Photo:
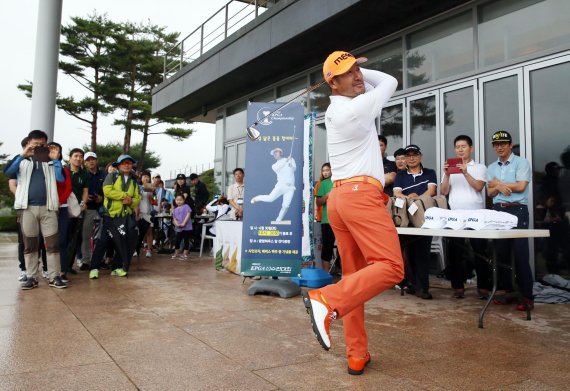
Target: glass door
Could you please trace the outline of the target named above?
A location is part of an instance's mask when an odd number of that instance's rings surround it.
[[[477,155],[479,150],[478,129],[478,108],[477,89],[476,80],[467,82],[444,88],[440,90],[439,122],[442,126],[441,148],[443,161],[449,158],[455,157],[454,144],[454,139],[460,135],[467,135],[472,139],[475,150],[475,160],[478,160]]]
[[[329,161],[328,156],[327,139],[326,126],[325,128],[324,118],[315,122],[313,133],[313,168],[312,179],[315,183],[319,180],[320,176],[321,168],[324,163]]]
[[[429,92],[409,97],[406,100],[407,133],[409,136],[409,143],[418,145],[423,152],[422,163],[424,167],[434,169],[439,176],[440,166],[440,158],[439,145],[437,141],[439,136],[439,122],[438,113],[439,95],[436,90]]]
[[[527,145],[533,173],[532,183],[531,218],[535,228],[549,229],[551,237],[546,239],[538,239],[534,241],[536,275],[540,276],[548,273],[559,274],[570,272],[570,231],[568,219],[570,215],[570,134],[569,130],[570,114],[568,107],[570,100],[570,55],[524,67],[525,87],[525,121],[527,129]]]
[[[386,151],[386,156],[392,160],[393,154],[396,150],[405,146],[404,139],[405,120],[404,111],[405,99],[395,100],[383,107],[378,126],[379,133],[385,136],[388,143]]]
[[[494,131],[505,130],[509,132],[513,139],[513,153],[526,158],[524,135],[523,87],[522,68],[512,71],[504,72],[479,79],[479,105],[480,109],[479,116],[479,122],[482,126],[484,131],[480,132],[480,143],[482,156],[480,161],[487,165],[494,162],[497,158],[491,145],[491,138]]]

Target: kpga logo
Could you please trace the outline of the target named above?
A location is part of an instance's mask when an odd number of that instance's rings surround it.
[[[278,111],[270,115],[271,114],[271,110],[265,107],[262,107],[262,108],[258,110],[256,117],[257,117],[257,121],[256,122],[260,125],[268,125],[272,124],[271,116],[278,114]]]

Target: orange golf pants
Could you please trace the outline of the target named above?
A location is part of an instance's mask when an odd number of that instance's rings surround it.
[[[364,325],[364,303],[387,289],[391,288],[402,280],[404,275],[404,266],[397,232],[383,200],[383,193],[378,187],[368,183],[346,183],[332,189],[327,204],[328,218],[335,235],[342,262],[342,278],[339,282],[320,289],[324,298],[343,320],[347,355],[354,357],[364,357],[368,350],[368,340]]]

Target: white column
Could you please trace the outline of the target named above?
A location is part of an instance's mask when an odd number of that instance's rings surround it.
[[[63,0],[39,0],[38,19],[36,37],[36,48],[35,52],[31,118],[31,125],[30,130],[40,129],[48,134],[49,141],[53,141],[56,100],[59,49],[62,6]]]

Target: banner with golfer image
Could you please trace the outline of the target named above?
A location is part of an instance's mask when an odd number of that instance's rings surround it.
[[[280,103],[249,103],[247,117],[248,123],[255,123],[255,131],[260,133],[256,140],[247,139],[245,171],[248,177],[244,196],[245,200],[242,243],[241,271],[244,276],[280,276],[284,277],[297,276],[301,268],[303,172],[304,110],[300,103],[292,103],[278,110]]]

